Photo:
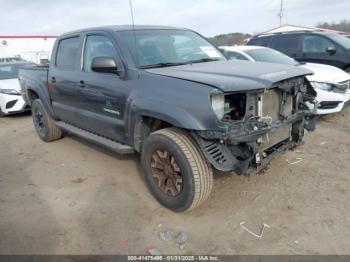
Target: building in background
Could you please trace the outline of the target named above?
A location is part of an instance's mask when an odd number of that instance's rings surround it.
[[[19,58],[36,63],[40,63],[40,59],[50,59],[51,54],[54,43],[56,39],[56,36],[0,36],[0,59],[4,60],[4,58]]]

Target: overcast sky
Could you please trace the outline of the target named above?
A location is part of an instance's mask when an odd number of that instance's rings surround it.
[[[170,25],[190,28],[198,31],[206,36],[213,36],[218,34],[232,32],[257,33],[278,26],[279,22],[277,15],[279,11],[280,0],[148,0],[133,0],[135,19],[135,24],[143,24]],[[1,19],[0,26],[0,35],[29,35],[44,34],[55,35],[75,29],[99,25],[124,24],[130,24],[131,20],[130,15],[129,0],[23,0],[0,0]],[[285,0],[285,9],[283,23],[311,26],[315,26],[319,22],[337,22],[348,18],[350,7],[350,0]]]

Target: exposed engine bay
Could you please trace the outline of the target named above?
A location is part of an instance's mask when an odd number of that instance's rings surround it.
[[[223,171],[234,171],[239,175],[244,174],[248,174],[254,171],[264,169],[272,158],[281,151],[295,147],[302,139],[304,135],[304,129],[312,132],[315,128],[315,110],[310,110],[306,105],[306,103],[315,105],[314,100],[316,93],[307,80],[303,77],[298,77],[279,82],[268,88],[244,93],[237,92],[233,93],[225,93],[225,102],[224,115],[218,126],[218,130],[198,132],[193,134],[209,162],[217,169]]]

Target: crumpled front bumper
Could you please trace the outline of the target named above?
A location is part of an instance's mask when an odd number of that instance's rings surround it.
[[[312,132],[315,128],[316,117],[313,110],[305,110],[292,115],[283,121],[276,121],[270,124],[257,120],[250,123],[244,122],[230,123],[227,133],[205,131],[192,133],[195,139],[208,161],[212,164],[215,169],[225,172],[233,171],[240,175],[248,174],[265,168],[270,161],[277,155],[283,151],[295,147],[301,140],[304,134],[304,129]],[[291,124],[291,135],[287,138],[275,144],[268,148],[263,147],[259,141],[262,137],[273,133]]]
[[[316,110],[316,114],[320,115],[340,112],[342,110],[346,107],[350,100],[350,90],[347,90],[347,91],[343,93],[339,93],[331,91],[327,91],[316,88],[315,90],[317,94],[316,100],[318,105]]]

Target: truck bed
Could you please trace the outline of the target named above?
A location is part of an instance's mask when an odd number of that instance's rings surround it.
[[[26,91],[29,89],[38,90],[36,91],[42,93],[49,98],[48,85],[48,78],[49,66],[32,66],[34,67],[20,69],[19,72],[19,80],[21,88],[21,92],[23,97],[27,104],[31,105],[31,103],[28,92]]]

